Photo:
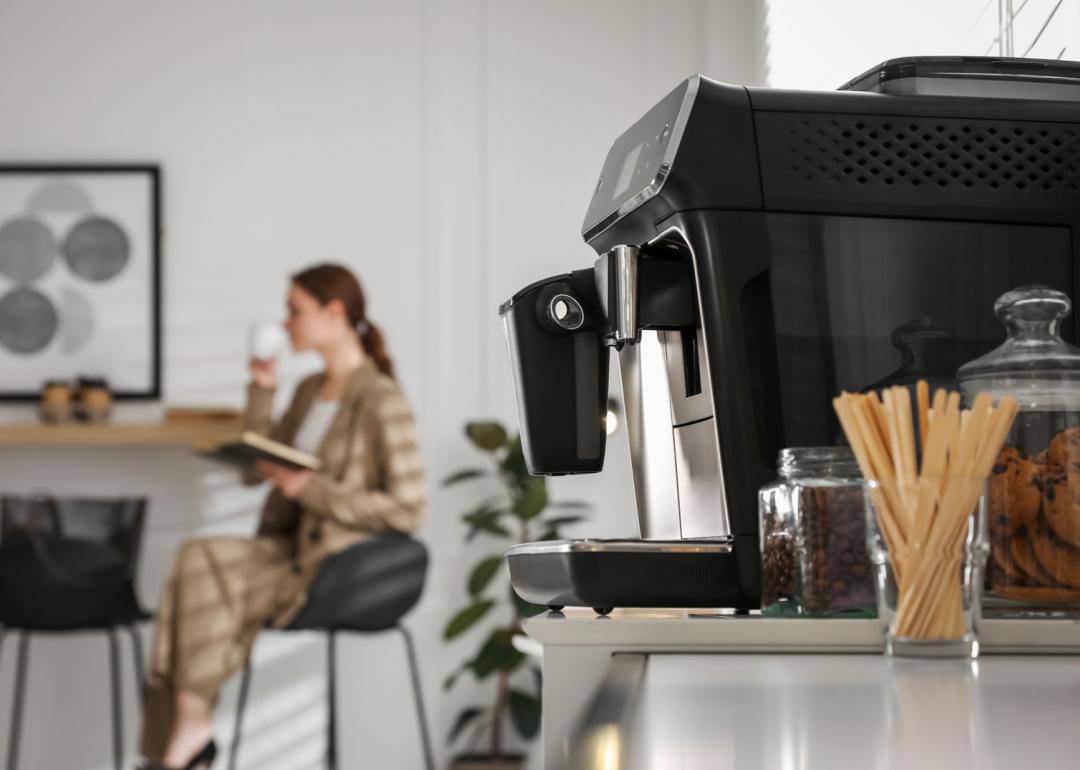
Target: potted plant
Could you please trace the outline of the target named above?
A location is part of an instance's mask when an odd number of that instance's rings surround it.
[[[449,619],[444,631],[444,640],[453,640],[482,621],[491,625],[478,650],[447,677],[443,688],[449,690],[462,674],[470,673],[480,682],[494,681],[494,690],[487,704],[466,706],[456,717],[449,735],[451,744],[462,740],[467,748],[452,761],[453,770],[516,770],[524,765],[524,755],[507,753],[507,726],[527,742],[539,732],[541,707],[541,670],[513,645],[513,637],[521,632],[521,620],[546,609],[520,599],[509,584],[503,551],[514,543],[560,538],[560,527],[581,521],[586,502],[550,502],[545,478],[531,476],[526,467],[519,436],[511,435],[499,422],[468,422],[465,432],[471,443],[488,457],[487,466],[468,468],[452,474],[443,481],[444,486],[483,481],[498,491],[462,515],[467,527],[466,542],[482,537],[502,541],[499,548],[478,561],[468,573],[466,604]]]

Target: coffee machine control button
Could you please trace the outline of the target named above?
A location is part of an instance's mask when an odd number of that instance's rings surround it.
[[[584,312],[578,300],[566,294],[557,294],[548,302],[548,314],[550,319],[560,327],[567,330],[575,330],[582,326],[584,319]]]

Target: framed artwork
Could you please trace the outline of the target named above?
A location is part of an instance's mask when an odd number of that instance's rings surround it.
[[[36,400],[45,381],[83,376],[105,378],[117,399],[158,399],[161,392],[160,172],[156,165],[0,165],[0,400]]]

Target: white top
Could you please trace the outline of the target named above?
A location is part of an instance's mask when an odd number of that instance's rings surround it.
[[[311,455],[317,455],[323,439],[338,410],[339,402],[335,400],[314,399],[297,430],[293,443],[293,448]]]
[[[981,655],[978,661],[894,659],[883,656],[883,627],[878,620],[773,618],[702,609],[618,609],[602,619],[589,609],[567,608],[564,613],[541,614],[525,621],[525,632],[543,646],[544,685],[547,701],[573,703],[573,709],[547,709],[543,715],[544,747],[549,758],[566,759],[566,766],[587,770],[616,766],[623,770],[1000,770],[1027,768],[1074,770],[1080,753],[1080,734],[1070,716],[1080,712],[1080,619],[983,618],[978,624]],[[644,674],[635,681],[615,675],[615,661],[647,660]],[[613,713],[631,724],[611,727]],[[598,758],[595,762],[570,763],[583,755]],[[602,684],[597,668],[612,665]],[[619,756],[614,764],[603,764],[604,757]]]
[[[871,619],[851,619],[773,618],[756,615],[737,617],[730,612],[705,609],[615,609],[608,618],[598,618],[591,609],[567,608],[562,615],[541,614],[524,621],[524,632],[546,647],[594,647],[637,652],[703,652],[882,653],[884,646],[884,628],[880,621]],[[982,653],[1065,654],[1080,656],[1080,620],[1069,618],[1032,620],[984,617],[979,622],[978,636]]]
[[[1080,702],[1080,669],[1072,657],[986,656],[975,664],[953,660],[894,660],[878,655],[650,655],[635,698],[632,729],[614,732],[610,724],[595,738],[616,744],[621,760],[618,766],[627,770],[738,768],[742,770],[1007,770],[1011,768],[1071,770],[1080,763],[1080,732],[1073,726]]]

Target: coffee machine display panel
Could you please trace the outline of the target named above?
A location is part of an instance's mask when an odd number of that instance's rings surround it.
[[[672,91],[614,143],[599,179],[583,225],[587,231],[598,231],[617,219],[658,194],[674,161],[682,136],[687,116],[697,93],[697,81],[691,78]]]

